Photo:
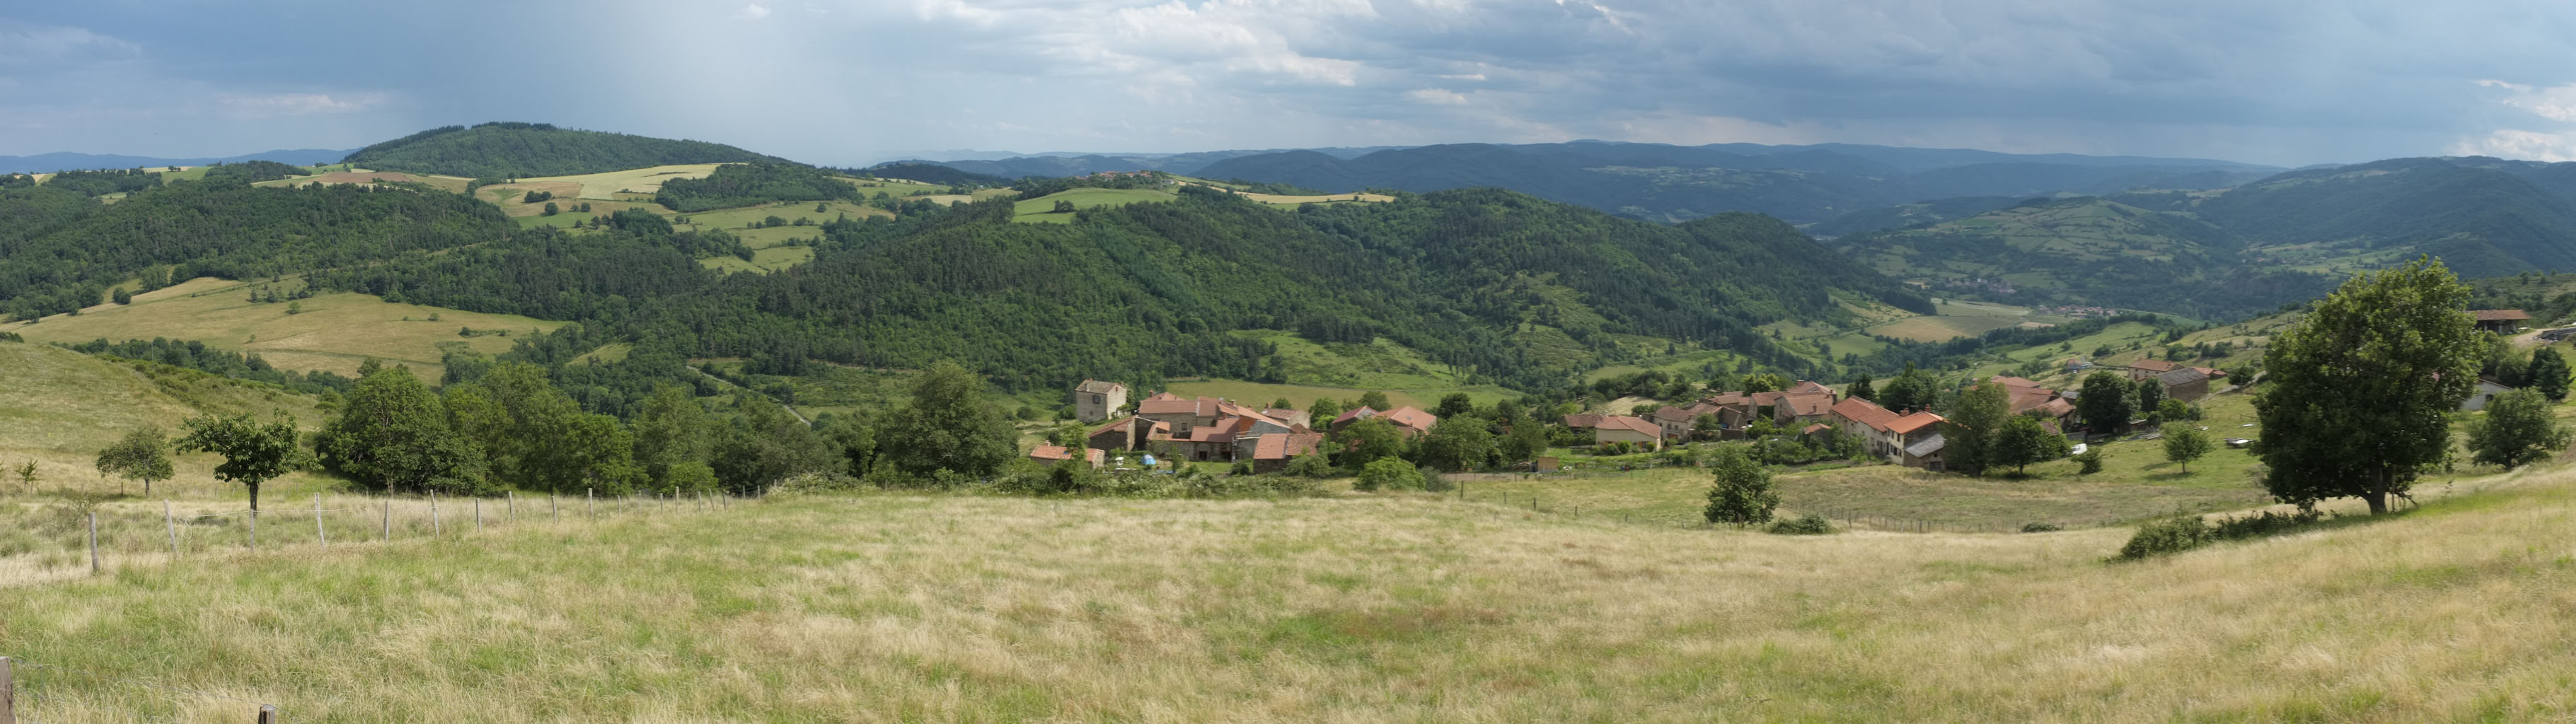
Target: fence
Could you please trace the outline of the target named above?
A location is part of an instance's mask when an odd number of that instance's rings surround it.
[[[1476,491],[1476,481],[1445,481],[1452,488],[1444,494],[1461,501],[1487,503],[1556,517],[1613,521],[1623,524],[1702,529],[1715,527],[1696,509],[1686,512],[1649,512],[1596,505],[1588,508],[1582,503],[1540,493]],[[1907,517],[1828,507],[1813,506],[1780,511],[1787,516],[1820,515],[1841,528],[1910,533],[2019,533],[2025,523],[1976,522]],[[2092,522],[2050,521],[2066,529],[2097,524]],[[1654,466],[1638,466],[1626,472],[1646,472]],[[1543,480],[1555,474],[1539,473],[1535,477]]]
[[[277,724],[282,721],[278,707],[262,701],[219,693],[162,685],[0,656],[0,724],[58,724],[70,722],[203,722],[241,721],[259,724]],[[123,694],[108,700],[80,692],[98,690],[102,684]],[[67,679],[85,679],[78,688],[57,683]]]

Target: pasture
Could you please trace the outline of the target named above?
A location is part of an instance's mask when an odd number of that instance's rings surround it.
[[[747,261],[736,256],[722,255],[700,259],[699,263],[707,268],[730,272],[768,273],[792,267],[812,260],[815,252],[811,246],[772,246],[755,250],[752,259]]]
[[[1040,197],[1019,200],[1014,203],[1014,221],[1033,223],[1070,223],[1074,215],[1070,213],[1058,213],[1053,210],[1058,201],[1071,201],[1076,209],[1085,209],[1118,206],[1134,203],[1155,203],[1171,201],[1178,197],[1174,193],[1151,189],[1076,188]]]
[[[278,368],[301,371],[320,370],[352,376],[363,361],[372,357],[390,364],[406,364],[433,382],[443,373],[441,345],[460,344],[472,350],[495,354],[510,349],[510,336],[459,337],[459,328],[506,330],[514,334],[559,328],[563,323],[518,316],[487,314],[419,305],[387,303],[372,295],[328,293],[297,301],[299,313],[290,313],[287,302],[253,303],[245,300],[252,291],[273,285],[290,292],[301,284],[292,280],[279,284],[201,278],[135,296],[131,305],[102,304],[85,309],[78,316],[56,315],[36,322],[0,325],[0,331],[15,331],[33,342],[79,343],[101,338],[113,341],[161,338],[199,340],[214,348],[257,353]]]

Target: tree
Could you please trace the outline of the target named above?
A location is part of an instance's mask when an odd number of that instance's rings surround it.
[[[2051,460],[2065,453],[2067,444],[2063,436],[2050,433],[2042,419],[2027,415],[2010,416],[1995,435],[1986,462],[1991,465],[2014,465],[2016,475],[2022,473],[2027,464]]]
[[[1381,418],[1373,418],[1352,423],[1333,436],[1338,448],[1344,450],[1342,463],[1344,467],[1357,471],[1369,463],[1385,458],[1400,457],[1404,451],[1405,441],[1392,424]]]
[[[1293,402],[1284,396],[1275,399],[1267,406],[1271,409],[1294,409]]]
[[[1066,199],[1059,199],[1053,204],[1052,213],[1072,213],[1076,211],[1076,207],[1073,201]]]
[[[2547,459],[2570,445],[2570,433],[2557,422],[2549,404],[2539,391],[2524,389],[2499,394],[2486,406],[2482,417],[2469,423],[2468,444],[2476,463],[2498,465],[2510,469]]]
[[[1342,414],[1343,410],[1340,401],[1327,397],[1319,397],[1313,401],[1307,410],[1315,426],[1320,427]]]
[[[1332,476],[1335,470],[1326,456],[1318,453],[1293,456],[1282,470],[1286,475],[1305,478],[1326,478]]]
[[[2087,375],[2083,381],[2077,403],[2077,413],[2092,431],[2098,433],[2109,433],[2128,423],[2135,413],[2131,406],[2132,384],[2118,373],[2107,370],[2100,370]]]
[[[1508,422],[1509,427],[1497,445],[1497,450],[1504,463],[1517,463],[1531,460],[1549,447],[1549,435],[1546,424],[1533,418],[1520,418]]]
[[[305,465],[306,455],[296,444],[297,433],[292,422],[285,419],[265,425],[257,424],[248,413],[226,417],[203,415],[189,419],[184,423],[187,433],[176,444],[178,450],[212,452],[226,459],[212,471],[219,480],[242,483],[247,488],[251,510],[258,511],[258,495],[261,484]]]
[[[2563,401],[2569,394],[2571,370],[2568,363],[2559,351],[2552,347],[2543,347],[2534,353],[2525,375],[2530,385],[2551,401]]]
[[[2160,420],[2165,422],[2198,420],[2201,416],[2200,411],[2193,406],[2178,399],[2168,397],[2159,402],[2155,415]]]
[[[1386,394],[1380,391],[1371,390],[1363,393],[1358,399],[1358,406],[1365,407],[1381,411],[1386,411],[1392,409],[1391,403]]]
[[[1973,475],[1982,475],[1988,464],[1987,457],[1992,452],[1997,433],[2002,430],[2010,413],[2009,393],[2002,384],[1982,382],[1961,393],[1950,405],[1941,425],[1948,465]]]
[[[982,400],[983,381],[952,360],[934,363],[913,388],[910,403],[890,419],[880,432],[879,444],[896,470],[918,477],[927,477],[940,470],[971,476],[989,476],[1016,455],[1016,436],[1010,426]]]
[[[841,466],[845,458],[810,427],[773,402],[746,392],[736,396],[734,403],[740,411],[729,424],[718,430],[711,448],[709,465],[719,486],[736,494],[758,494],[792,476]]]
[[[1461,414],[1440,419],[1420,443],[1420,457],[1425,464],[1444,471],[1455,472],[1470,470],[1487,464],[1495,455],[1495,442],[1488,429],[1489,423],[1473,415]]]
[[[579,405],[548,379],[545,368],[526,362],[500,363],[474,382],[448,385],[442,396],[455,430],[482,445],[491,474],[502,481],[528,489],[575,493],[594,488],[604,493],[623,494],[645,479],[644,468],[636,463],[633,433],[611,416],[583,412]]]
[[[2090,448],[2085,452],[2072,457],[2079,465],[2079,474],[2089,475],[2100,472],[2103,466],[2102,454],[2098,448]]]
[[[1872,377],[1866,374],[1861,374],[1848,387],[1845,397],[1872,401],[1876,402],[1877,393],[1874,386]]]
[[[560,208],[556,203],[550,202],[546,202],[542,208],[541,213],[542,216],[553,216],[560,214]]]
[[[2137,412],[2152,414],[2160,411],[2160,403],[2166,399],[2164,387],[2161,382],[2151,378],[2134,384]]]
[[[120,287],[111,292],[111,301],[116,304],[121,305],[127,305],[131,304],[132,300],[131,294],[126,290]]]
[[[315,443],[323,467],[369,488],[389,491],[476,494],[489,492],[485,454],[479,442],[455,431],[444,403],[406,369],[377,367],[368,371],[345,397],[339,414],[326,422]]]
[[[1444,418],[1469,415],[1475,412],[1475,406],[1467,394],[1462,392],[1454,392],[1444,396],[1432,411],[1434,415]]]
[[[1371,492],[1381,490],[1417,490],[1425,487],[1425,479],[1420,471],[1412,465],[1398,458],[1388,457],[1371,461],[1361,469],[1353,486],[1355,490]]]
[[[2164,454],[2168,460],[2180,464],[2184,472],[2188,472],[2188,463],[2204,456],[2213,449],[2209,435],[2195,427],[2184,425],[2163,431]]]
[[[2390,497],[2406,494],[2421,471],[2448,462],[2451,448],[2448,414],[2474,390],[2480,355],[2476,333],[2465,310],[2470,290],[2439,262],[2424,256],[2402,267],[2356,276],[2273,339],[2263,358],[2269,384],[2255,402],[2263,434],[2254,449],[2266,462],[2266,487],[2276,500],[2308,507],[2328,497],[2362,497],[2374,514],[2387,511]]]
[[[1890,380],[1886,386],[1878,391],[1879,398],[1872,401],[1890,410],[1901,412],[1908,412],[1929,407],[1938,394],[1938,384],[1929,373],[1917,368],[1909,361],[1902,372]]]
[[[1751,457],[1743,445],[1725,445],[1717,448],[1709,458],[1715,481],[1707,496],[1708,502],[1704,510],[1704,518],[1711,523],[1756,524],[1770,521],[1781,500],[1780,494],[1773,488],[1771,474],[1767,468]]]
[[[159,428],[148,426],[131,431],[115,443],[100,452],[94,464],[102,475],[113,475],[129,480],[141,480],[146,498],[150,496],[152,483],[174,477],[173,465],[165,453],[169,444]]]

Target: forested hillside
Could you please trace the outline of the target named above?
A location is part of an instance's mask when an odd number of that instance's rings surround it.
[[[719,166],[704,179],[677,178],[662,182],[655,201],[666,208],[681,212],[693,212],[781,201],[816,201],[860,198],[860,190],[851,183],[835,178],[830,171],[800,164],[761,162]]]
[[[2541,164],[2480,159],[2410,158],[2284,173],[2222,191],[2138,191],[2097,198],[2045,200],[1910,228],[1845,236],[1831,245],[1899,278],[1914,280],[1941,292],[2016,303],[2105,305],[2227,320],[2314,297],[2348,274],[2424,254],[2438,256],[2464,276],[2489,277],[2538,270],[2576,270],[2576,164]],[[1936,207],[1914,212],[1937,217]]]
[[[490,122],[471,127],[447,126],[366,147],[348,155],[344,162],[371,169],[482,178],[504,178],[590,174],[663,165],[738,162],[786,162],[780,159],[721,144],[559,128],[542,123]]]

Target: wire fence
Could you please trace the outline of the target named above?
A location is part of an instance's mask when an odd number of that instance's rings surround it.
[[[48,724],[148,722],[251,722],[255,724],[274,724],[285,721],[278,706],[260,700],[221,692],[165,685],[0,655],[0,724]]]
[[[1625,506],[1600,504],[1598,496],[1580,494],[1571,496],[1519,490],[1494,490],[1509,487],[1463,479],[1443,481],[1447,489],[1442,493],[1462,502],[1484,503],[1561,518],[1587,519],[1631,525],[1699,529],[1721,527],[1706,520],[1701,511],[1648,510]],[[1778,512],[1784,517],[1815,515],[1831,521],[1837,528],[1908,533],[2024,533],[2033,522],[2064,528],[2085,527],[2099,523],[2087,521],[2054,521],[2000,522],[1894,516],[1871,511],[1822,506],[1788,507]],[[1643,473],[1659,467],[1692,467],[1682,466],[1637,465],[1618,472]],[[1552,476],[1551,472],[1522,475],[1541,481]],[[1605,473],[1597,471],[1586,474],[1595,477]]]

